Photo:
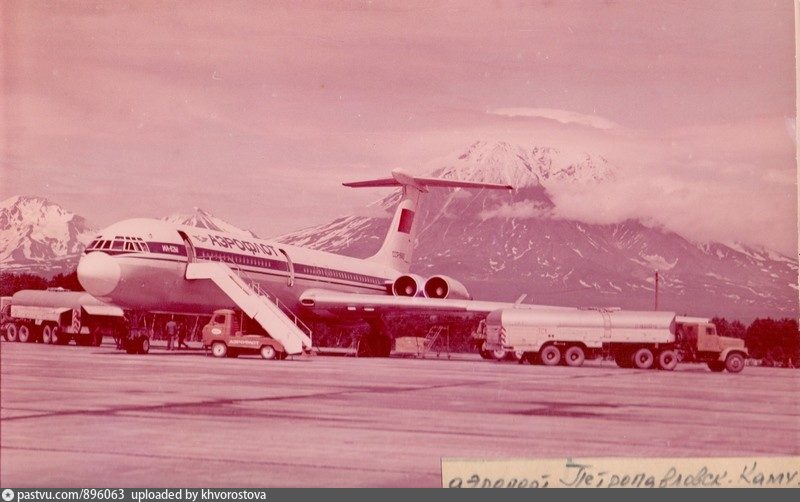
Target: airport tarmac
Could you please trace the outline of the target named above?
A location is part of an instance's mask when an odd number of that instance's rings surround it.
[[[702,365],[681,365],[675,372],[623,370],[610,363],[593,362],[583,368],[549,367],[490,362],[466,355],[453,359],[364,359],[317,356],[284,361],[264,361],[254,356],[220,360],[193,352],[156,351],[146,356],[130,356],[106,344],[98,348],[0,343],[0,485],[37,487],[296,486],[439,487],[441,457],[504,458],[570,458],[610,456],[681,456],[800,455],[800,370],[747,367],[742,374],[712,374]]]

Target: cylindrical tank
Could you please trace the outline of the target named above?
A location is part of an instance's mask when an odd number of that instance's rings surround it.
[[[85,292],[61,291],[31,290],[21,290],[14,294],[11,301],[12,305],[19,305],[58,308],[77,308],[88,305],[103,306],[109,306],[111,305],[100,300]]]
[[[566,312],[562,310],[538,310],[516,309],[511,308],[493,312],[487,319],[487,323],[501,323],[507,326],[528,326],[586,328],[603,328],[607,326],[612,329],[667,329],[674,331],[675,312],[649,311],[634,311],[591,309],[580,309]]]

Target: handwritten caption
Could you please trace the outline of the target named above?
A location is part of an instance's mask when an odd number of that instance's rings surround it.
[[[774,488],[800,487],[800,457],[772,457],[744,458],[605,458],[583,459],[520,459],[498,460],[442,459],[443,487],[448,488],[703,488],[737,488],[741,487]]]

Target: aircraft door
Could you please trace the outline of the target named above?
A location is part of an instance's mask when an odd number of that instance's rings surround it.
[[[186,249],[187,257],[187,262],[192,263],[196,261],[196,254],[195,249],[193,244],[186,233],[182,231],[178,231],[178,232],[183,240]]]
[[[289,273],[289,276],[287,280],[287,285],[290,287],[294,285],[294,270],[293,263],[290,257],[287,252],[283,248],[278,250],[283,254],[287,261],[287,265]]]

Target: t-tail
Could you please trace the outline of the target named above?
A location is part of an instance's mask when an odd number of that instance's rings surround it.
[[[416,177],[401,169],[394,169],[391,178],[386,178],[346,183],[342,185],[350,187],[402,187],[403,191],[402,198],[397,207],[381,249],[369,260],[408,274],[410,268],[414,247],[416,232],[419,222],[415,222],[415,216],[418,210],[421,195],[428,192],[428,188],[434,187],[453,188],[483,188],[512,190],[513,186],[496,184],[432,178],[426,178]]]

